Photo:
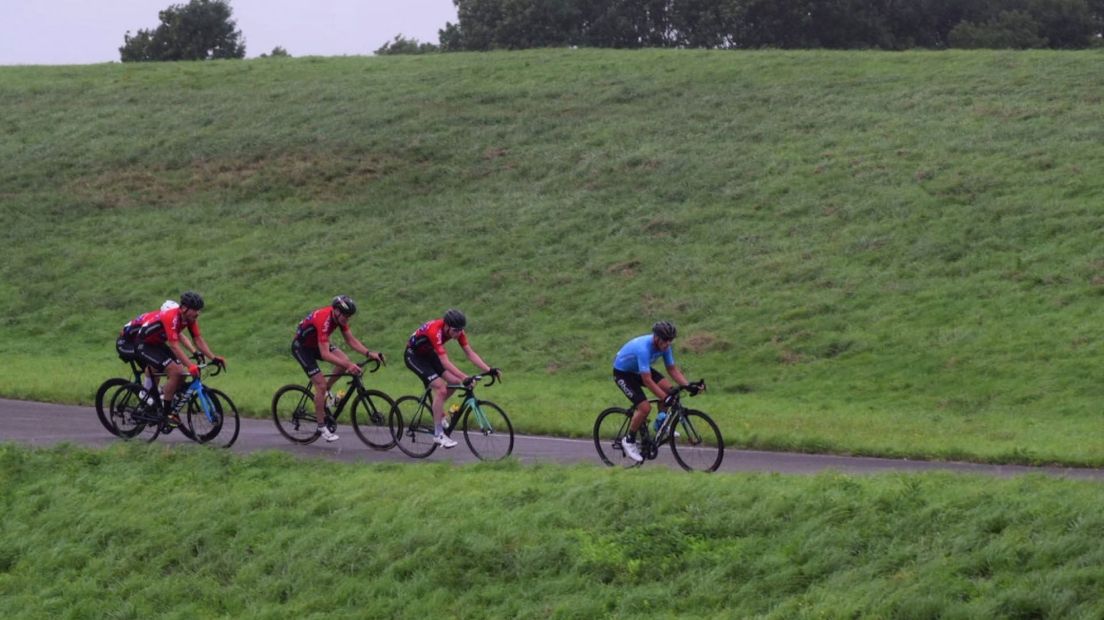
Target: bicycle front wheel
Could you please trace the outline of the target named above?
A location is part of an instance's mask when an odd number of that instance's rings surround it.
[[[315,441],[320,435],[317,425],[313,395],[304,387],[297,385],[286,385],[278,390],[274,396],[272,403],[272,415],[277,428],[283,436],[294,443],[309,444]]]
[[[472,453],[481,460],[490,461],[500,460],[510,455],[514,444],[514,434],[511,422],[505,412],[497,405],[489,401],[478,401],[476,408],[469,408],[465,414],[460,425],[462,427],[464,439]]]
[[[708,415],[696,410],[685,410],[675,428],[679,434],[671,439],[671,448],[677,462],[687,471],[715,471],[721,464],[724,452],[724,442],[718,427]]]
[[[190,435],[186,435],[198,443],[206,443],[215,438],[221,431],[223,422],[223,415],[219,403],[208,395],[206,407],[203,402],[203,398],[197,394],[188,402],[186,417],[186,425]],[[184,425],[180,429],[184,431]]]
[[[628,410],[618,407],[611,407],[601,412],[596,419],[593,433],[594,443],[599,456],[603,463],[610,466],[630,467],[640,465],[638,463],[626,455],[622,447],[622,439],[628,432],[631,416]]]
[[[222,416],[221,429],[218,434],[217,444],[224,448],[230,448],[238,437],[240,430],[240,418],[235,405],[229,397],[221,391],[216,389],[207,389],[208,394],[212,399]]]
[[[353,403],[351,414],[351,418],[354,430],[358,437],[371,448],[378,450],[388,450],[396,444],[389,425],[389,417],[392,409],[395,405],[394,401],[386,394],[377,390],[365,390],[359,394]]]
[[[398,448],[404,453],[413,458],[424,458],[433,453],[437,445],[434,441],[434,425],[431,407],[427,404],[423,404],[422,399],[408,394],[396,400],[389,417],[389,427]]]

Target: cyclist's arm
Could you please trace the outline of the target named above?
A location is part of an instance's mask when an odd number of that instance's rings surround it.
[[[370,356],[369,349],[360,341],[348,331],[343,331],[342,334],[347,344],[361,355]]]
[[[685,386],[689,384],[689,382],[685,377],[681,371],[677,366],[672,365],[667,367],[668,374],[675,380],[677,384],[681,386]]]
[[[168,341],[167,344],[176,359],[176,362],[186,366],[189,362],[187,361],[189,358],[183,347],[181,345],[180,341]]]
[[[217,357],[210,349],[204,339],[201,335],[194,335],[194,343],[197,349],[205,356],[209,359],[213,359]]]
[[[318,341],[319,353],[324,360],[344,369],[349,370],[354,364],[343,351],[337,348],[330,350],[330,345],[328,341]]]
[[[484,372],[490,372],[490,366],[486,364],[470,345],[463,345],[462,347],[467,357],[470,361]]]
[[[198,350],[188,334],[182,332],[181,337],[181,343],[184,348],[188,350],[190,354],[193,354]]]
[[[440,350],[437,354],[443,368],[448,372],[460,378],[464,378],[468,375],[460,370],[449,358],[446,352]]]

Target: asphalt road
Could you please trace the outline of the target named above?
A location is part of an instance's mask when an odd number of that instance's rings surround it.
[[[1104,480],[1104,470],[1054,467],[1033,467],[804,454],[727,449],[721,471],[772,472],[791,474],[811,474],[829,470],[848,473],[867,474],[897,471],[924,471],[943,470],[1005,477],[1033,473],[1080,479]],[[48,446],[65,442],[89,446],[104,446],[119,441],[101,426],[92,407],[60,405],[34,402],[0,399],[0,442],[13,442],[33,446]],[[371,462],[414,461],[396,449],[388,451],[376,451],[363,444],[349,426],[339,426],[340,440],[329,444],[321,441],[305,446],[289,443],[276,429],[272,420],[243,419],[240,437],[232,448],[233,452],[246,453],[262,450],[281,450],[301,457],[324,458],[349,462]],[[518,435],[513,454],[524,463],[587,463],[602,467],[590,440]],[[425,460],[464,463],[476,461],[462,441],[459,446],[450,450],[439,449]],[[646,462],[645,467],[665,466],[678,469],[667,447],[657,460]],[[157,439],[162,443],[192,443],[177,432]]]

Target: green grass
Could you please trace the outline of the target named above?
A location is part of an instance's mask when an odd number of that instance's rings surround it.
[[[691,475],[661,469],[629,471],[583,467],[496,465],[359,465],[299,460],[276,452],[237,457],[219,451],[130,445],[95,451],[65,446],[36,451],[0,444],[0,615],[6,618],[106,617],[395,618],[454,617],[587,618],[603,617],[790,618],[887,617],[900,618],[1095,618],[1104,615],[1101,535],[1104,531],[1100,484],[1035,476],[997,480],[941,473],[870,476]]]
[[[231,372],[218,382],[248,414],[263,415],[276,388],[303,377],[286,352],[296,321],[337,292],[350,293],[362,306],[353,331],[394,360],[374,381],[395,394],[415,391],[419,384],[400,364],[402,341],[420,323],[455,305],[469,313],[473,344],[487,361],[506,370],[506,383],[482,394],[502,404],[522,431],[586,436],[598,410],[623,398],[607,378],[613,352],[660,317],[680,325],[676,355],[690,377],[710,379],[712,391],[692,403],[716,416],[730,443],[757,447],[1011,462],[1104,465],[1099,372],[1104,344],[1096,327],[1104,292],[1104,216],[1098,71],[1101,52],[754,52],[548,50],[424,57],[271,59],[235,62],[0,68],[0,189],[5,257],[0,269],[0,334],[5,362],[0,395],[87,403],[101,380],[120,371],[111,346],[119,324],[187,288],[199,289],[210,303],[201,324],[212,347],[230,358]]]

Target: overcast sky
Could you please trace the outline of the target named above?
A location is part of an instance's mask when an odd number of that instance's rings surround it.
[[[230,0],[234,19],[245,40],[248,59],[270,52],[275,46],[282,46],[293,56],[368,55],[398,34],[424,42],[438,43],[438,30],[458,19],[452,0]],[[125,32],[156,28],[159,23],[158,12],[172,5],[186,4],[189,0],[0,0],[0,65],[31,64],[84,64],[118,61]]]

